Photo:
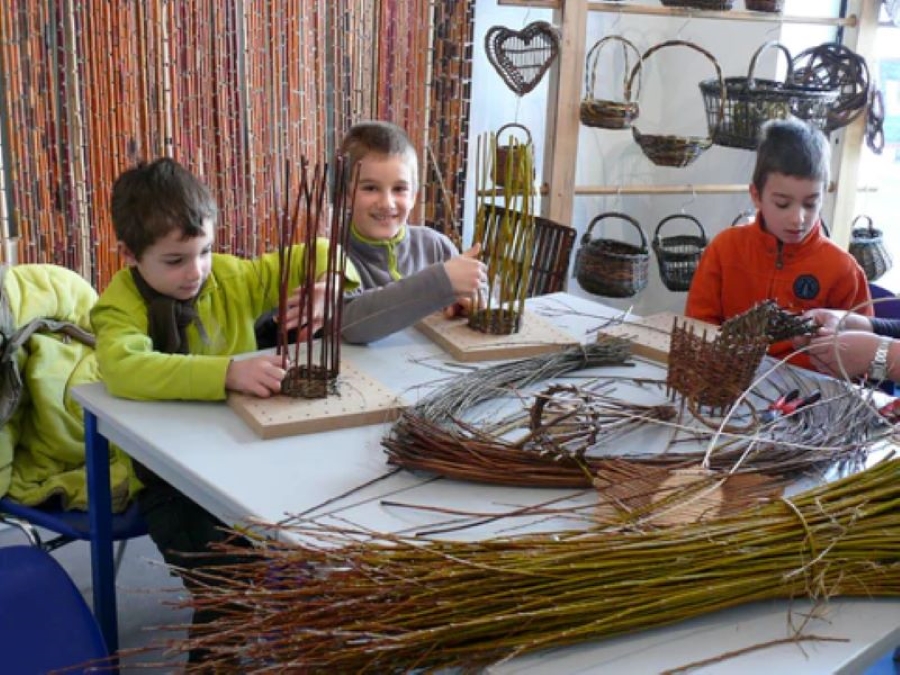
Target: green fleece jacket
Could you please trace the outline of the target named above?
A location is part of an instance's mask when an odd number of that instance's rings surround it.
[[[5,349],[4,398],[18,396],[14,409],[0,429],[0,493],[28,505],[37,505],[55,496],[66,509],[87,509],[87,497],[84,464],[84,429],[82,408],[70,397],[71,387],[99,380],[99,374],[93,348],[63,332],[54,332],[43,327],[32,333],[13,354]],[[65,268],[47,264],[24,264],[8,268],[3,278],[4,338],[9,327],[21,330],[35,322],[65,322],[82,331],[89,331],[89,311],[98,296],[90,284],[77,274]],[[110,454],[111,485],[114,511],[122,511],[139,487],[127,455],[112,447]]]
[[[193,324],[188,329],[189,354],[168,354],[154,351],[148,332],[147,304],[136,287],[129,269],[119,271],[113,278],[90,314],[97,340],[96,350],[102,378],[111,394],[126,398],[149,400],[221,400],[226,397],[225,382],[227,369],[232,356],[257,350],[254,323],[257,317],[277,306],[279,293],[279,260],[277,251],[252,260],[221,254],[213,254],[211,273],[197,298],[196,307],[206,335],[205,341]],[[288,282],[292,290],[305,278],[304,247],[298,244],[292,251],[293,264]],[[327,268],[328,241],[320,238],[317,243],[316,258],[317,276]],[[358,284],[358,274],[349,264],[344,276],[347,290],[353,290]]]

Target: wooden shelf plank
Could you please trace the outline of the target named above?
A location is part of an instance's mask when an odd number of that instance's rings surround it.
[[[587,2],[588,11],[668,17],[698,18],[716,20],[790,23],[851,27],[856,27],[858,20],[857,15],[850,15],[844,18],[836,17],[810,17],[741,10],[732,10],[722,11],[672,7],[626,4],[610,0]],[[497,0],[500,6],[515,6],[535,8],[559,9],[563,0]]]

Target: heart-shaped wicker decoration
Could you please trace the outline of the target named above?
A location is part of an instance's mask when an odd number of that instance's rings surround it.
[[[538,21],[530,24],[520,31],[513,30],[502,26],[492,26],[485,35],[485,43],[488,59],[510,89],[520,96],[532,91],[552,64],[559,51],[559,34],[552,25],[544,21]]]

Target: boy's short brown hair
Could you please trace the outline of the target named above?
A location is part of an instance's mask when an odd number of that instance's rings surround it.
[[[382,121],[365,121],[353,125],[344,137],[338,152],[346,157],[348,172],[348,180],[352,180],[355,167],[364,157],[370,154],[375,154],[385,156],[404,156],[410,164],[414,191],[418,185],[418,158],[414,147],[405,131],[397,125]]]
[[[810,123],[796,118],[770,120],[761,127],[756,162],[752,178],[753,184],[761,195],[769,174],[776,173],[803,179],[820,180],[824,185],[828,181],[830,170],[830,148],[828,140],[822,131]]]
[[[120,174],[113,185],[111,199],[112,219],[117,239],[128,247],[129,251],[138,259],[148,247],[174,230],[180,230],[186,239],[202,235],[204,222],[211,219],[214,223],[217,216],[217,205],[206,185],[172,158],[164,157],[147,164],[142,162]]]

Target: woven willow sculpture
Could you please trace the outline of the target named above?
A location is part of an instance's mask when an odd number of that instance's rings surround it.
[[[501,145],[497,135],[490,133],[479,138],[476,162],[476,181],[479,197],[473,241],[481,244],[481,260],[487,265],[488,283],[485,295],[469,315],[469,326],[482,332],[497,334],[518,333],[535,253],[534,190],[534,155],[530,135],[524,143],[510,135],[505,145]],[[503,198],[506,208],[494,212],[499,198]]]
[[[282,383],[282,393],[289,396],[308,398],[325,398],[334,387],[340,368],[341,315],[350,213],[345,160],[340,156],[335,163],[333,207],[329,209],[327,202],[328,164],[316,165],[311,174],[305,158],[301,159],[301,174],[295,198],[292,203],[286,188],[279,229],[279,254],[280,274],[277,353],[282,356],[282,364],[287,372]],[[295,345],[290,349],[287,325],[288,296],[295,291],[288,287],[289,271],[297,262],[291,259],[296,250],[291,246],[300,239],[304,242],[304,276],[299,293],[301,321]],[[318,264],[317,240],[321,237],[328,238],[328,252],[324,271]],[[317,332],[313,326],[313,320],[321,310],[322,327]],[[290,169],[286,168],[284,186],[290,186]],[[317,308],[317,295],[324,298],[321,309]],[[314,290],[319,283],[318,293]]]

